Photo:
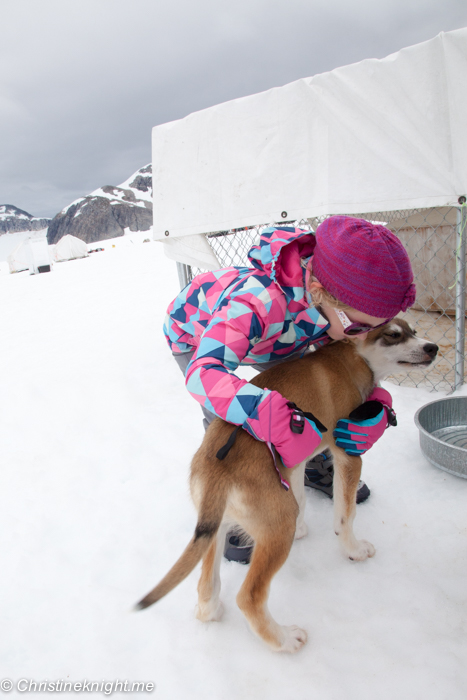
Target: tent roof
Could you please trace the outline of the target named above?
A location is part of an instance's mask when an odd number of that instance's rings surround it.
[[[224,103],[153,129],[154,238],[177,237],[273,222],[327,215],[432,207],[457,203],[458,197],[467,193],[467,94],[463,87],[467,70],[467,28],[437,35],[434,39],[402,50],[383,59],[370,59],[258,94]]]

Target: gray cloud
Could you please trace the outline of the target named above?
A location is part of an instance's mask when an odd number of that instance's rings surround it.
[[[464,0],[323,0],[239,0],[228,5],[212,0],[135,0],[131,2],[119,0],[40,0],[2,0],[0,11],[1,38],[0,59],[0,203],[11,203],[38,216],[52,216],[74,199],[102,185],[119,183],[151,159],[150,146],[151,126],[183,117],[191,112],[367,58],[380,58],[401,48],[467,24],[467,10]]]

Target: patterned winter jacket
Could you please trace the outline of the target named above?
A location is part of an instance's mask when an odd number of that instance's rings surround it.
[[[302,263],[312,255],[315,244],[314,234],[297,228],[286,227],[264,229],[258,245],[251,246],[248,256],[254,268],[232,267],[198,275],[170,304],[163,329],[173,354],[196,351],[186,371],[186,386],[193,397],[207,409],[228,422],[239,425],[255,413],[256,409],[270,392],[259,388],[237,377],[233,372],[239,366],[285,358],[298,351],[305,351],[310,344],[323,344],[329,341],[326,331],[329,326],[328,322],[312,305],[309,293],[305,291],[308,272]]]

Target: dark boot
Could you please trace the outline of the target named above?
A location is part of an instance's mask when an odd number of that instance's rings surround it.
[[[249,564],[254,545],[252,539],[244,532],[238,529],[228,531],[226,538],[224,550],[224,556],[227,560],[245,564]]]
[[[316,455],[306,464],[304,481],[305,485],[323,492],[332,499],[333,495],[333,463],[332,456],[329,450],[325,450],[324,452]],[[356,499],[357,504],[366,501],[370,494],[370,488],[360,479],[357,490]]]

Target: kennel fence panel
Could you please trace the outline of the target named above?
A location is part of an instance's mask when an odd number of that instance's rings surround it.
[[[406,248],[413,267],[417,292],[416,304],[402,315],[421,335],[440,346],[440,352],[432,367],[428,371],[417,369],[390,376],[389,380],[399,385],[416,387],[423,386],[436,390],[453,390],[460,387],[465,381],[465,333],[466,329],[465,308],[466,284],[466,206],[464,197],[459,199],[460,207],[449,207],[357,214],[353,216],[384,225],[395,233]],[[209,234],[207,239],[222,267],[248,265],[247,252],[266,226],[294,225],[307,230],[314,230],[325,217],[304,220],[282,222]],[[177,263],[181,288],[204,270]]]

